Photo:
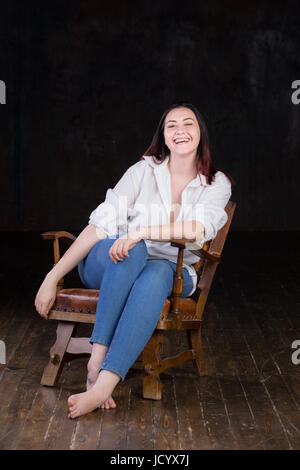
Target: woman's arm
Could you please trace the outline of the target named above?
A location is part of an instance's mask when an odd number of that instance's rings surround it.
[[[200,221],[193,220],[189,221],[176,222],[169,224],[160,225],[156,226],[144,226],[140,227],[141,237],[149,240],[158,241],[168,241],[172,239],[188,239],[191,241],[197,240],[201,240],[205,235],[204,226]]]
[[[106,238],[106,234],[101,229],[96,227],[92,224],[89,224],[79,235],[62,257],[58,262],[46,276],[37,293],[35,300],[35,306],[37,311],[43,318],[47,319],[47,315],[56,297],[56,288],[58,281],[74,268],[80,261],[86,257],[92,247],[100,240]]]
[[[145,239],[160,241],[170,241],[176,239],[187,239],[191,241],[203,239],[204,233],[204,227],[202,223],[195,220],[179,222],[157,226],[141,226],[138,228],[127,233],[116,240],[109,250],[109,255],[113,262],[123,261],[124,257],[130,256],[127,252],[134,247],[140,240]]]
[[[77,266],[80,261],[84,259],[94,245],[100,240],[106,238],[107,235],[98,227],[96,227],[92,224],[88,224],[84,229],[57,263],[47,275],[47,277],[51,279],[57,283],[61,279],[76,266]]]
[[[211,185],[207,185],[201,196],[197,202],[193,204],[192,209],[188,213],[184,215],[184,221],[171,224],[167,224],[158,226],[144,226],[140,228],[142,238],[157,241],[183,238],[188,239],[199,248],[202,248],[203,244],[207,241],[214,239],[217,233],[225,224],[228,218],[225,207],[229,200],[231,195],[231,185],[225,174],[219,171],[215,174],[215,179]]]
[[[225,208],[231,196],[231,185],[225,174],[219,171],[216,175],[214,182],[210,185],[206,187],[203,193],[197,202],[192,205],[192,209],[186,214],[184,214],[184,221],[171,224],[167,224],[158,226],[140,226],[141,238],[157,241],[179,239],[183,238],[191,240],[187,244],[187,248],[190,249],[189,245],[195,245],[195,249],[200,249],[206,241],[214,239],[217,233],[225,224],[228,218]]]

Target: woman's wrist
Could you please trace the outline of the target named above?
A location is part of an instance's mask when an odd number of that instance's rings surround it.
[[[54,282],[56,284],[58,283],[59,279],[57,279],[57,276],[54,270],[54,268],[50,271],[49,271],[45,277],[45,280],[52,282]]]
[[[130,237],[135,240],[139,241],[145,238],[146,238],[146,227],[141,226],[136,229],[130,232]]]
[[[148,232],[148,228],[145,226],[140,226],[138,230],[139,236],[140,234],[140,239],[147,239]]]

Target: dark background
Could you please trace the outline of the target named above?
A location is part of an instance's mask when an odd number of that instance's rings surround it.
[[[229,172],[237,182],[231,198],[239,204],[232,225],[232,230],[298,230],[300,226],[298,214],[298,189],[300,146],[299,120],[300,107],[291,102],[292,82],[300,78],[300,7],[297,1],[268,2],[248,1],[141,1],[51,0],[47,2],[26,0],[26,2],[0,1],[0,79],[7,83],[7,104],[0,106],[1,131],[0,138],[1,231],[28,231],[65,230],[79,232],[87,225],[89,215],[105,197],[107,189],[114,186],[129,166],[137,162],[150,143],[160,117],[165,108],[174,102],[186,100],[195,104],[205,116],[210,136],[213,160],[216,166]]]
[[[299,106],[292,103],[292,82],[300,79],[300,1],[265,2],[252,0],[219,1],[137,0],[104,1],[98,0],[0,0],[0,77],[7,85],[7,104],[0,107],[0,338],[7,346],[6,365],[0,365],[0,402],[5,412],[0,415],[0,449],[7,449],[113,449],[118,450],[155,448],[172,449],[237,449],[300,450],[300,367],[291,363],[292,343],[300,338],[299,162],[300,158]],[[166,107],[180,100],[191,101],[201,110],[207,122],[215,165],[229,172],[237,182],[232,195],[238,206],[203,313],[202,334],[208,376],[196,377],[191,360],[162,374],[163,396],[161,403],[142,399],[141,363],[117,389],[117,409],[101,417],[88,416],[86,421],[66,424],[67,397],[82,390],[86,380],[86,358],[66,366],[57,388],[42,387],[40,381],[56,336],[57,321],[45,321],[38,315],[34,302],[40,285],[53,265],[53,242],[42,238],[40,233],[51,230],[66,230],[77,235],[87,224],[90,214],[104,198],[108,188],[114,186],[129,166],[137,162],[149,145],[161,115]],[[165,331],[162,353],[175,355],[187,349],[185,331]],[[65,278],[64,288],[83,287],[75,267]],[[79,324],[78,336],[89,337],[92,325]],[[196,299],[203,287],[201,280],[192,298]],[[85,293],[76,291],[72,302]],[[208,277],[214,272],[209,264]],[[145,296],[153,301],[145,288]],[[68,245],[62,242],[62,252]]]

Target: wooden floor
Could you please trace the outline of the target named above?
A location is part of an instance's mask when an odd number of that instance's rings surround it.
[[[99,410],[75,420],[67,419],[67,399],[69,395],[84,390],[87,358],[73,361],[64,370],[58,388],[43,387],[39,384],[43,369],[48,360],[48,352],[55,339],[56,322],[42,320],[34,309],[34,297],[43,277],[52,265],[52,243],[40,240],[39,234],[0,234],[2,250],[0,324],[0,339],[5,341],[7,350],[6,365],[0,365],[0,449],[170,449],[174,450],[199,449],[300,449],[300,365],[294,365],[291,360],[293,340],[300,339],[300,298],[299,265],[299,233],[284,233],[232,232],[228,238],[221,264],[218,268],[205,312],[204,343],[209,375],[199,378],[190,363],[186,363],[161,375],[163,386],[163,398],[160,402],[142,399],[142,373],[140,364],[136,362],[123,383],[119,384],[113,394],[118,408],[111,410]],[[164,352],[176,351],[186,343],[181,333],[167,332]],[[71,273],[65,287],[80,285],[76,274]],[[83,333],[89,333],[84,324]]]

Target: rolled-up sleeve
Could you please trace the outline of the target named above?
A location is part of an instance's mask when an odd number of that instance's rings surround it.
[[[206,186],[198,202],[193,205],[192,210],[186,220],[196,220],[201,222],[204,227],[204,236],[201,240],[186,244],[186,249],[200,249],[206,241],[214,239],[218,231],[226,224],[228,217],[226,211],[224,210],[231,196],[231,184],[229,180],[223,172],[218,171],[215,175],[215,179],[211,184]]]
[[[129,167],[122,177],[114,187],[107,190],[105,199],[90,215],[88,223],[96,226],[102,229],[107,236],[110,237],[119,232],[127,232],[128,220],[128,210],[134,205],[138,192],[138,180],[134,165]]]

